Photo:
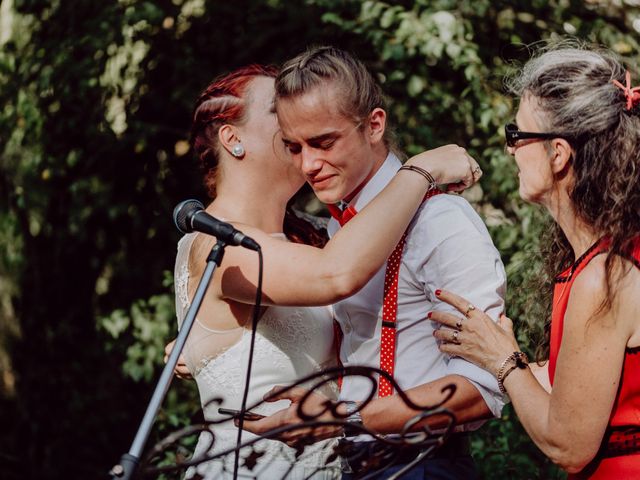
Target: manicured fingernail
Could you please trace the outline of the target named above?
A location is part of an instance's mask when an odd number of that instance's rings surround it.
[[[440,296],[440,295],[442,291],[440,289],[436,289],[438,290],[435,290],[435,294],[436,296]]]
[[[432,312],[430,312],[427,314],[427,318],[429,318],[429,320],[432,316]]]

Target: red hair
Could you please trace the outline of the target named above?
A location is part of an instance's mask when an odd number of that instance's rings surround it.
[[[246,100],[245,100],[247,87],[250,81],[257,77],[266,77],[275,78],[278,72],[275,67],[253,64],[238,69],[226,75],[219,77],[209,84],[196,101],[191,128],[191,143],[199,159],[204,172],[204,183],[211,198],[215,198],[216,186],[216,177],[218,162],[218,129],[225,124],[241,124],[244,120]]]
[[[198,157],[204,172],[204,183],[211,199],[216,197],[216,180],[219,148],[218,131],[223,124],[240,124],[244,121],[246,101],[246,92],[248,84],[257,77],[267,77],[275,79],[278,73],[278,69],[272,66],[265,66],[257,64],[252,64],[236,70],[226,75],[216,78],[200,95],[195,104],[191,129],[191,140],[192,146]],[[318,230],[305,220],[298,217],[288,204],[284,222],[284,232],[292,242],[310,244],[316,246],[323,246],[327,240],[326,231],[322,229]]]

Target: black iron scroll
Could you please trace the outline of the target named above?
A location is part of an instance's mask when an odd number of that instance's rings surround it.
[[[453,431],[456,421],[454,414],[442,406],[452,397],[456,389],[455,385],[449,384],[442,389],[442,400],[432,405],[416,405],[387,373],[377,368],[354,366],[332,368],[310,375],[283,389],[282,394],[296,387],[304,386],[308,390],[298,405],[297,415],[302,420],[299,424],[280,427],[255,438],[248,439],[240,445],[214,451],[216,444],[216,426],[233,421],[228,418],[185,427],[170,434],[156,444],[143,459],[139,471],[145,478],[155,478],[162,474],[169,477],[190,467],[214,460],[223,460],[238,453],[244,469],[252,471],[264,453],[259,444],[262,439],[277,439],[283,434],[293,432],[299,429],[310,430],[312,434],[304,436],[292,446],[297,450],[291,467],[304,457],[305,448],[315,441],[312,430],[330,426],[346,426],[345,416],[337,412],[341,402],[327,399],[322,409],[311,414],[304,405],[313,393],[334,382],[341,376],[356,376],[368,379],[371,387],[366,399],[359,406],[363,408],[376,397],[378,375],[388,378],[397,394],[407,406],[416,412],[399,433],[392,435],[381,435],[364,426],[349,424],[352,433],[369,435],[375,443],[368,454],[359,458],[352,448],[350,442],[330,442],[330,451],[326,451],[326,465],[318,466],[317,472],[336,462],[339,456],[358,471],[357,478],[364,479],[374,478],[390,467],[397,464],[400,454],[405,458],[408,448],[416,452],[416,456],[402,469],[389,478],[396,478],[433,453],[442,445]],[[210,439],[204,454],[176,464],[159,466],[155,465],[164,452],[174,449],[182,438],[208,431]],[[429,420],[438,417],[438,429],[429,428]],[[222,404],[222,398],[214,398],[208,404]],[[329,411],[333,417],[330,421],[321,418]],[[253,410],[263,404],[264,400],[247,409]],[[286,479],[289,475],[285,473],[281,478]],[[197,474],[191,478],[201,478]]]

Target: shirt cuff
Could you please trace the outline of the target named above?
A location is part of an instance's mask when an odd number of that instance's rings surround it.
[[[478,390],[494,417],[500,418],[502,409],[508,400],[507,396],[502,394],[499,390],[496,378],[487,371],[460,358],[456,357],[450,359],[447,370],[447,374],[452,374],[462,376],[471,382]]]

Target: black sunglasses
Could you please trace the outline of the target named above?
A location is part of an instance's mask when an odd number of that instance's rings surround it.
[[[530,132],[526,132],[520,131],[517,125],[513,123],[505,125],[505,131],[506,143],[508,147],[515,147],[518,141],[524,139],[544,139],[561,138],[569,141],[571,139],[565,135],[556,133]]]

